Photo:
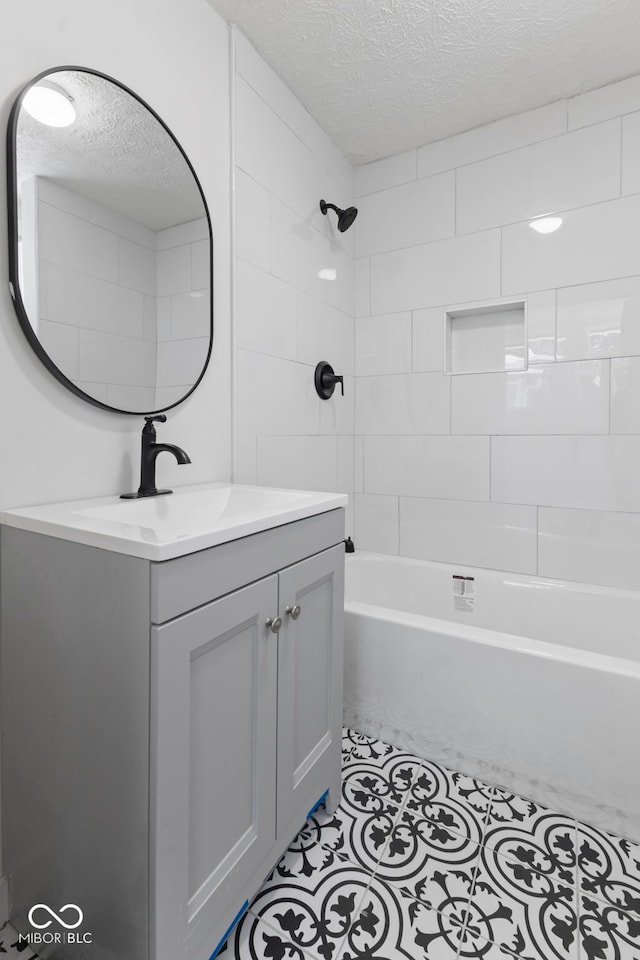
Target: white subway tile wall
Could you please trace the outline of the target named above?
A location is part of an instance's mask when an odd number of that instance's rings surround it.
[[[622,124],[622,194],[626,195],[640,192],[640,111],[623,117]]]
[[[357,434],[368,435],[386,434],[391,435],[413,435],[445,434],[450,432],[450,414],[449,407],[450,387],[449,380],[438,373],[408,374],[357,378],[355,429]]]
[[[355,399],[354,292],[364,316],[369,313],[369,258],[362,259],[354,277],[354,230],[339,234],[334,212],[323,215],[318,206],[322,198],[343,208],[353,204],[354,172],[294,96],[242,35],[236,32],[236,90],[235,107],[237,130],[235,182],[236,232],[236,451],[234,479],[240,482],[354,493],[354,403]],[[330,400],[320,400],[314,388],[314,367],[325,360],[344,378],[344,397],[338,385]],[[353,532],[350,510],[346,511],[349,534]]]
[[[538,525],[539,535],[539,572],[541,576],[585,581],[626,589],[637,589],[640,581],[640,514],[591,510],[540,508]]]
[[[367,318],[357,318],[355,326],[355,345],[357,361],[356,374],[360,376],[401,373],[412,373],[412,312],[400,313]]]
[[[557,360],[583,360],[593,358],[618,357],[640,355],[640,276],[632,276],[625,279],[596,282],[559,289],[557,293]]]
[[[286,474],[288,486],[298,489],[336,491],[338,474],[338,438],[333,436],[258,436],[257,441],[257,482],[261,485],[278,487],[282,485],[282,475]]]
[[[298,296],[295,288],[269,273],[255,266],[249,261],[238,258],[237,271],[236,319],[238,346],[285,359],[295,360],[297,356]]]
[[[609,432],[609,365],[607,361],[585,361],[578,363],[536,365],[525,371],[463,375],[451,377],[451,432],[457,434],[503,435],[546,434],[604,434]]]
[[[640,428],[640,357],[622,357],[611,360],[611,423],[610,428],[612,434],[639,434]]]
[[[236,481],[336,489],[352,494],[354,533],[358,548],[640,589],[640,179],[640,77],[632,79],[353,169],[245,38],[236,34]],[[523,370],[445,375],[445,310],[520,298],[527,303],[527,334]],[[345,379],[345,392],[322,402],[313,389],[313,370],[319,360],[328,360]],[[320,199],[360,208],[354,228],[340,235],[333,212],[324,218],[317,207]],[[529,228],[530,218],[558,213],[564,220],[558,232],[542,236]],[[193,246],[191,270],[202,275]],[[196,307],[190,322],[199,330]]]
[[[454,212],[455,177],[453,171],[394,187],[362,198],[359,205],[359,221],[355,244],[358,257],[409,247],[453,236],[455,231]]]
[[[442,371],[444,367],[444,312],[442,308],[435,307],[422,310],[413,310],[412,315],[412,342],[413,372]]]
[[[490,437],[431,437],[364,437],[364,492],[400,496],[442,499],[486,501],[490,499]]]
[[[621,133],[620,119],[583,129],[462,167],[456,176],[456,218],[458,231],[464,234],[618,197],[620,193],[620,167]]]
[[[563,211],[563,224],[555,233],[542,235],[532,230],[527,222],[505,226],[502,230],[502,292],[506,295],[552,288],[559,288],[598,281],[638,275],[637,249],[640,243],[640,195],[630,196]],[[576,165],[581,162],[580,157],[575,156]]]
[[[535,507],[507,505],[490,502],[472,502],[399,497],[400,537],[404,555],[415,558],[501,569],[505,567],[514,572],[536,573],[536,534],[537,512]]]
[[[551,290],[530,293],[527,298],[528,354],[528,363],[532,364],[553,362],[556,358],[556,290]]]
[[[369,258],[362,258],[354,260],[354,298],[355,314],[356,318],[367,316],[370,312],[370,262]]]
[[[537,109],[503,119],[424,146],[418,150],[418,176],[422,177],[460,167],[490,157],[505,153],[565,133],[567,128],[566,107],[561,101]]]
[[[373,162],[357,167],[355,171],[355,196],[359,198],[375,192],[385,190],[415,180],[417,176],[417,150],[411,150],[405,153],[393,156],[389,158]]]
[[[352,435],[355,415],[355,377],[344,376],[344,397],[338,384],[332,397],[327,400],[320,401],[320,424],[319,429],[321,434],[342,435]]]
[[[398,497],[390,496],[363,494],[355,494],[354,499],[354,508],[355,526],[358,531],[358,549],[397,555],[399,551],[399,530]]]
[[[370,313],[374,315],[443,304],[500,297],[500,266],[501,230],[495,229],[490,231],[464,235],[379,254],[371,257],[370,276]],[[424,210],[424,216],[429,217],[429,210]]]
[[[354,178],[363,216],[355,223],[356,276],[354,489],[356,546],[415,557],[640,590],[640,76],[615,84],[358,168]],[[445,310],[505,298],[527,301],[527,370],[444,375]],[[529,228],[531,218],[555,213],[564,220],[557,232],[542,236]]]

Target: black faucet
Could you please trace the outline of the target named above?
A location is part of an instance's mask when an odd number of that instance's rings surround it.
[[[153,421],[165,423],[167,419],[165,413],[154,416],[145,417],[145,425],[142,431],[141,446],[141,475],[140,486],[137,492],[121,495],[121,499],[128,499],[143,498],[169,494],[173,492],[167,489],[157,490],[155,475],[156,459],[161,452],[167,452],[173,454],[179,464],[188,464],[192,462],[186,452],[176,445],[159,443],[156,442],[156,432]]]

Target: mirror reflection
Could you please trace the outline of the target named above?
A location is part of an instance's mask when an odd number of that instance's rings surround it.
[[[10,206],[16,207],[17,283],[16,310],[31,342],[55,375],[94,403],[124,412],[147,413],[169,408],[192,391],[206,368],[211,346],[211,238],[208,215],[200,187],[182,150],[162,122],[137,97],[107,77],[78,69],[55,70],[35,81],[14,110],[14,177],[10,189]]]

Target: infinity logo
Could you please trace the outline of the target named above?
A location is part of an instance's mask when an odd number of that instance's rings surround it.
[[[28,919],[31,926],[37,929],[47,929],[54,920],[68,931],[79,927],[83,920],[83,913],[79,906],[70,903],[62,906],[57,914],[47,905],[43,903],[38,903],[31,908],[28,914]],[[34,915],[37,910],[43,911],[48,914],[53,919],[48,919],[43,923],[39,923],[34,919]],[[78,919],[72,923],[67,923],[62,918],[62,914],[69,910],[75,911]]]

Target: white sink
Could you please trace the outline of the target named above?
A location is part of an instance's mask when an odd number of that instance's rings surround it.
[[[153,560],[166,560],[346,505],[346,495],[217,483],[179,488],[173,494],[138,500],[124,500],[114,497],[8,510],[0,513],[0,523]]]
[[[249,516],[271,515],[275,512],[303,504],[315,496],[306,492],[275,490],[267,488],[226,485],[218,488],[205,490],[178,490],[173,494],[138,500],[119,500],[104,506],[75,510],[79,516],[94,518],[126,526],[133,526],[146,529],[153,533],[157,539],[165,541],[203,531],[203,527],[232,525]]]

